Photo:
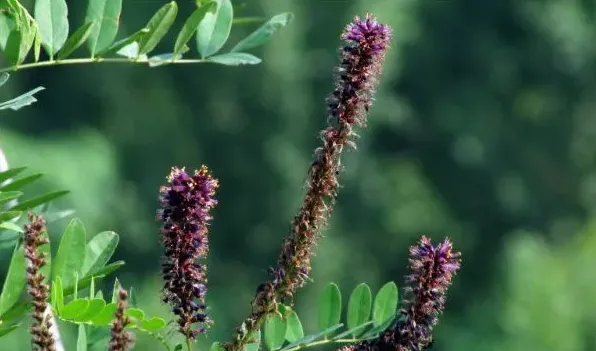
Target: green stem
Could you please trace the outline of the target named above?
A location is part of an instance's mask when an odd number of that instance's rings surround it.
[[[191,339],[187,337],[186,340],[187,347],[187,351],[192,351],[193,348]]]
[[[169,64],[189,64],[204,63],[209,61],[202,59],[180,59],[172,61],[170,60],[152,60],[149,58],[144,59],[118,58],[74,58],[76,59],[54,60],[42,61],[14,66],[4,68],[0,69],[0,73],[42,67],[62,65],[93,64],[91,63],[117,63],[140,64],[148,64],[151,62],[163,62]]]
[[[357,339],[339,339],[335,340],[331,339],[323,339],[325,340],[315,341],[310,343],[297,345],[291,348],[285,349],[282,350],[285,351],[294,351],[304,349],[311,347],[328,344],[343,343],[341,344],[348,343],[355,343],[361,341]]]

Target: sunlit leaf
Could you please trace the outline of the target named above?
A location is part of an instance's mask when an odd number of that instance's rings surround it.
[[[141,323],[141,328],[148,331],[156,331],[165,327],[166,323],[164,319],[156,317],[153,317],[153,318],[145,320]]]
[[[109,261],[116,249],[119,241],[119,236],[114,232],[110,231],[106,231],[98,234],[89,241],[86,247],[86,253],[81,272],[83,277],[90,272],[93,272],[103,267]]]
[[[15,111],[21,108],[32,104],[38,100],[34,96],[36,93],[45,89],[44,87],[38,87],[31,90],[17,97],[5,102],[0,103],[0,110],[11,109]]]
[[[35,18],[38,24],[41,35],[41,43],[48,55],[52,57],[62,48],[67,39],[69,30],[68,15],[68,8],[65,0],[36,0],[34,10]]]
[[[287,329],[285,337],[288,342],[294,342],[304,337],[304,332],[302,324],[298,316],[295,311],[290,311],[287,316],[286,321],[287,325]]]
[[[232,24],[233,16],[233,8],[230,0],[217,0],[217,10],[212,13],[207,13],[202,20],[198,28],[196,37],[197,41],[197,49],[202,58],[205,58],[213,55],[219,51],[225,44],[229,36]]]
[[[97,56],[105,56],[117,53],[124,48],[134,43],[137,43],[137,49],[138,47],[138,42],[142,40],[145,35],[149,34],[149,29],[143,27],[142,29],[134,33],[128,37],[118,41],[112,45],[108,48],[98,52]],[[137,51],[138,53],[138,48]],[[131,56],[126,56],[129,57]]]
[[[166,34],[176,18],[178,8],[176,2],[172,1],[158,10],[150,20],[145,27],[149,29],[148,34],[141,39],[139,43],[139,55],[147,54],[152,51]]]
[[[87,45],[92,57],[97,53],[105,50],[110,47],[117,35],[119,23],[122,4],[122,0],[90,0],[88,4],[85,21],[95,21],[98,25],[92,28],[92,30],[87,42]]]
[[[398,299],[398,288],[394,282],[388,282],[380,289],[375,298],[373,309],[373,316],[374,326],[379,326],[389,318],[395,315],[397,311]]]
[[[54,262],[52,276],[54,280],[58,277],[62,278],[64,286],[74,285],[75,273],[80,273],[85,259],[86,251],[86,232],[82,222],[75,218],[69,223],[62,236]]]
[[[321,295],[318,307],[318,324],[320,329],[323,330],[338,324],[341,318],[341,308],[342,310],[341,294],[338,286],[334,283],[331,283],[326,286]]]
[[[90,303],[88,299],[77,299],[72,301],[65,305],[60,314],[61,317],[65,319],[74,319],[78,316],[86,312],[88,308]]]
[[[276,313],[272,313],[267,316],[263,328],[264,335],[263,339],[265,344],[269,350],[276,350],[280,348],[285,340],[286,333],[287,327],[286,321],[280,315]]]
[[[364,283],[361,283],[353,290],[348,301],[347,318],[347,328],[351,329],[368,321],[371,312],[372,304],[372,294],[368,285]],[[358,335],[354,335],[355,338]]]
[[[217,3],[213,1],[204,4],[194,11],[191,15],[186,21],[178,35],[175,43],[174,50],[174,54],[178,54],[182,53],[186,45],[198,28],[200,23],[208,12],[212,13],[216,11],[217,7]]]

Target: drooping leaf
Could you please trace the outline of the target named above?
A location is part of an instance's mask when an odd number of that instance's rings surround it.
[[[22,202],[12,208],[12,210],[17,210],[22,211],[34,208],[41,205],[49,202],[67,194],[71,192],[66,190],[64,191],[57,191],[44,194]]]
[[[59,276],[62,280],[64,286],[74,285],[75,273],[81,273],[86,253],[86,231],[81,221],[75,218],[69,223],[62,236],[54,262],[52,278],[55,279]]]
[[[233,8],[230,0],[217,0],[217,10],[212,13],[207,13],[202,20],[198,28],[196,37],[197,41],[197,48],[200,55],[203,58],[211,56],[218,52],[225,44],[229,36],[233,19]]]
[[[165,327],[166,323],[164,319],[157,317],[152,317],[151,319],[147,319],[142,322],[140,328],[151,332],[159,330]]]
[[[0,316],[5,313],[17,303],[26,283],[26,263],[24,246],[20,243],[17,243],[13,252],[13,253],[0,297]]]
[[[84,298],[85,299],[77,299],[72,301],[65,305],[60,314],[61,317],[65,319],[74,319],[80,315],[84,314],[87,310],[89,306],[90,302],[88,299]]]
[[[264,325],[263,329],[264,335],[264,343],[270,351],[276,350],[280,348],[285,340],[287,325],[286,321],[280,315],[276,313],[272,313],[267,316]]]
[[[86,252],[84,261],[81,272],[83,277],[89,273],[92,273],[101,268],[109,261],[116,249],[119,241],[119,235],[111,231],[106,231],[98,234],[90,240],[86,247]]]
[[[369,286],[365,283],[361,283],[353,290],[348,301],[347,318],[347,328],[351,329],[368,321],[372,306],[372,294]],[[354,335],[355,338],[358,335]]]
[[[35,18],[38,24],[41,35],[41,43],[48,55],[53,58],[56,53],[62,48],[67,39],[69,30],[68,15],[68,8],[65,0],[36,0],[34,10]]]
[[[171,1],[158,10],[155,14],[149,21],[145,27],[149,29],[148,34],[141,39],[139,43],[139,55],[147,54],[152,51],[166,34],[173,23],[177,14],[177,2]]]
[[[0,191],[7,191],[20,190],[27,185],[42,177],[44,175],[41,173],[37,173],[14,180],[2,186],[0,186]]]
[[[318,307],[318,325],[321,330],[323,330],[338,324],[341,318],[341,308],[342,310],[341,294],[338,286],[334,283],[331,283],[326,286],[321,295]]]
[[[380,325],[384,322],[389,318],[395,315],[397,311],[398,299],[398,288],[394,282],[388,282],[380,289],[375,298],[373,310],[373,321],[375,327]]]
[[[245,53],[227,53],[224,54],[212,56],[206,59],[207,61],[211,62],[230,66],[249,65],[255,65],[261,63],[262,61],[261,59],[251,54]]]
[[[67,58],[71,54],[87,40],[92,32],[93,28],[96,26],[96,22],[87,22],[70,36],[65,43],[62,49],[58,53],[57,59],[61,60]]]
[[[77,347],[77,351],[87,351],[87,339],[86,334],[85,325],[81,324],[78,327]]]
[[[122,5],[122,0],[90,0],[87,9],[85,22],[95,21],[98,25],[93,27],[87,42],[87,46],[93,58],[97,52],[98,53],[108,49],[115,39],[117,35]]]
[[[0,110],[11,109],[15,111],[21,108],[32,104],[38,100],[33,96],[38,92],[45,89],[44,87],[38,87],[31,90],[17,97],[5,102],[0,103]]]
[[[97,52],[97,56],[101,57],[106,56],[117,53],[122,49],[136,42],[138,48],[138,44],[143,38],[143,37],[149,33],[149,29],[143,27],[142,29],[134,33],[128,37],[118,41],[112,45],[108,48]]]
[[[239,52],[263,45],[270,40],[274,33],[291,22],[294,16],[292,13],[286,12],[277,15],[273,17],[259,28],[234,46],[231,50],[231,52]]]
[[[287,329],[285,337],[288,342],[294,342],[304,337],[304,332],[302,324],[296,312],[290,311],[286,317]]]
[[[175,43],[174,50],[174,54],[179,54],[183,52],[184,48],[193,35],[196,31],[200,23],[208,12],[214,13],[217,8],[217,2],[211,1],[202,5],[192,13],[190,17],[186,21],[178,35]]]

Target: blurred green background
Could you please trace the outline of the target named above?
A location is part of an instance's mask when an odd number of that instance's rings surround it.
[[[366,131],[360,132],[359,150],[346,155],[339,203],[314,259],[314,281],[298,294],[297,307],[309,332],[316,328],[316,300],[324,284],[335,280],[346,294],[359,282],[368,282],[375,292],[385,281],[394,280],[401,286],[407,263],[407,249],[423,232],[437,241],[449,235],[463,255],[463,266],[448,296],[447,308],[436,331],[434,350],[596,350],[596,119],[596,2],[587,0],[451,0],[234,0],[237,16],[268,16],[287,11],[295,12],[295,20],[255,54],[265,59],[262,65],[236,68],[212,65],[166,66],[154,69],[125,65],[97,65],[47,68],[17,72],[0,92],[1,101],[42,84],[48,89],[38,94],[39,102],[17,112],[4,112],[0,121],[0,143],[13,167],[24,165],[47,174],[45,188],[67,188],[73,192],[57,205],[75,208],[91,234],[110,229],[121,234],[121,244],[115,258],[128,261],[118,275],[124,286],[139,288],[139,305],[154,315],[169,316],[160,299],[158,224],[154,221],[157,192],[172,165],[196,168],[205,162],[222,182],[212,230],[208,298],[215,324],[207,338],[225,341],[247,313],[256,286],[267,277],[266,268],[275,263],[280,245],[300,202],[308,165],[325,121],[325,97],[331,90],[340,32],[353,15],[371,12],[394,28],[394,39]],[[165,0],[124,0],[120,38],[140,27]],[[1,339],[0,350],[29,350],[26,329]],[[85,1],[69,1],[71,23],[81,24],[86,5]],[[232,44],[259,25],[243,25],[232,28]],[[153,341],[139,334],[135,350],[160,350]],[[179,0],[180,13],[188,15],[195,5],[193,0]],[[73,346],[74,332],[63,326],[65,342]],[[51,225],[52,235],[57,238],[67,221]],[[11,249],[2,251],[3,273]],[[173,34],[163,40],[163,50],[174,41]]]

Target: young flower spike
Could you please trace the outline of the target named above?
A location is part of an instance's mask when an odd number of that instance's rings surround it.
[[[370,14],[363,19],[356,17],[345,29],[342,35],[345,44],[340,51],[341,61],[335,76],[335,88],[328,98],[328,125],[320,133],[322,145],[315,150],[314,159],[310,167],[306,193],[301,207],[291,225],[290,234],[284,241],[276,269],[271,269],[271,279],[260,285],[252,304],[252,313],[242,324],[247,328],[242,328],[237,334],[233,345],[226,345],[229,349],[240,350],[242,345],[247,342],[248,335],[255,330],[265,314],[275,308],[279,298],[291,300],[297,288],[303,286],[310,274],[310,259],[319,233],[326,225],[336,198],[339,185],[337,176],[341,170],[340,157],[344,147],[355,148],[355,134],[352,129],[357,126],[363,127],[366,123],[366,115],[372,104],[372,98],[390,41],[391,31],[388,26],[380,23]]]
[[[388,330],[377,339],[359,344],[343,347],[341,351],[390,350],[400,351],[425,350],[432,342],[432,329],[438,322],[438,318],[445,306],[445,296],[455,274],[460,267],[461,261],[461,253],[453,251],[451,240],[447,239],[435,246],[428,237],[422,236],[417,246],[410,247],[410,257],[409,261],[410,275],[406,276],[406,282],[409,286],[405,290],[408,299],[400,312],[401,316],[394,327]]]
[[[120,288],[117,297],[117,309],[115,314],[115,318],[112,323],[111,332],[111,337],[108,350],[111,351],[127,351],[132,349],[133,339],[134,341],[133,335],[124,328],[130,323],[129,319],[125,315],[125,310],[127,306],[128,294],[126,290]]]
[[[32,299],[33,308],[32,311],[33,324],[31,328],[32,341],[35,350],[44,351],[52,351],[56,350],[56,346],[53,334],[51,330],[52,325],[51,322],[52,317],[50,313],[46,313],[47,305],[47,301],[49,294],[49,287],[44,281],[45,277],[40,271],[46,264],[46,253],[40,252],[39,247],[49,243],[47,236],[42,235],[46,230],[44,219],[41,216],[28,213],[30,223],[24,225],[25,254],[28,261],[27,270],[27,276],[28,292]]]
[[[202,334],[211,323],[206,314],[205,298],[207,290],[206,265],[198,260],[206,258],[208,251],[208,224],[211,219],[210,210],[218,203],[214,196],[218,186],[218,181],[212,177],[207,167],[203,166],[191,176],[183,169],[173,168],[167,179],[168,183],[160,189],[160,196],[161,208],[158,212],[158,218],[163,224],[161,231],[165,255],[162,265],[162,271],[164,282],[164,302],[170,304],[174,313],[178,316],[179,330],[189,340],[194,340],[198,334]],[[201,325],[196,328],[192,326],[197,323]]]

